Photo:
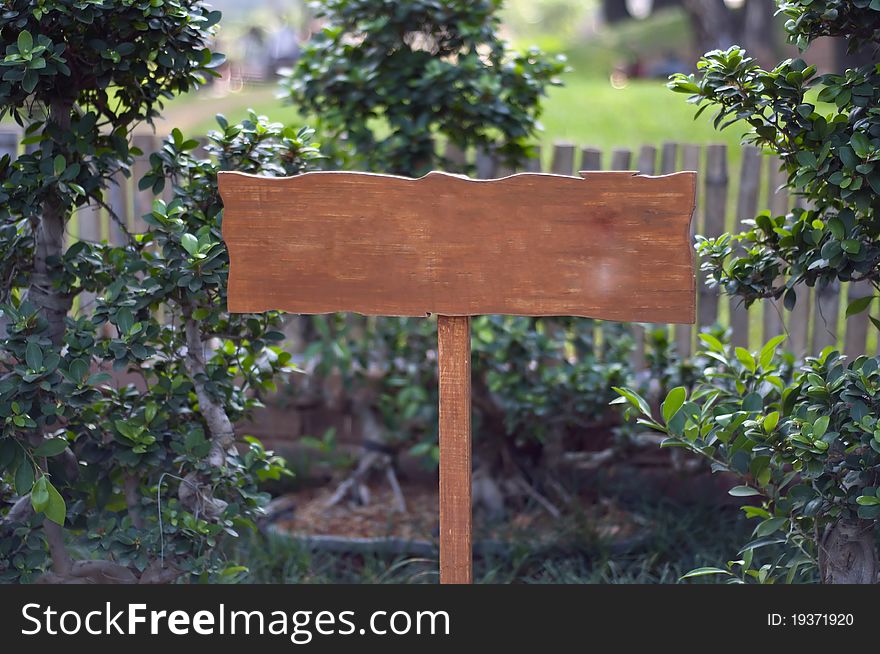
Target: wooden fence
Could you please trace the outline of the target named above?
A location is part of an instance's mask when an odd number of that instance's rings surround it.
[[[637,170],[644,174],[665,174],[683,170],[696,170],[698,174],[698,208],[694,223],[696,233],[714,237],[735,228],[740,220],[754,217],[761,209],[783,214],[795,201],[781,186],[785,180],[775,159],[764,155],[755,147],[743,146],[741,152],[729,152],[726,146],[665,143],[660,146],[644,145],[637,150],[615,149],[608,153],[589,147],[579,148],[573,144],[558,143],[544,156],[529,161],[523,170],[571,175],[581,170]],[[697,326],[677,325],[667,327],[680,355],[685,357],[695,349],[697,330],[717,323],[731,328],[733,343],[754,348],[771,337],[783,333],[788,336],[785,347],[799,356],[818,352],[828,345],[835,345],[851,356],[878,352],[877,330],[869,330],[868,312],[843,320],[847,302],[872,293],[869,283],[835,284],[824,288],[798,289],[798,302],[793,312],[785,311],[774,302],[757,302],[747,311],[738,300],[732,300],[705,285],[701,274],[698,283]],[[147,171],[149,154],[159,148],[160,138],[152,135],[137,135],[133,143],[146,154],[135,162],[130,180],[120,175],[106,200],[129,230],[140,231],[145,227],[140,217],[149,212],[154,198],[150,191],[138,191],[136,181]],[[122,231],[103,209],[82,210],[70,224],[69,238],[123,242]],[[483,153],[476,153],[474,161],[478,178],[500,177],[515,172],[503,168]],[[0,156],[8,153],[15,156],[19,148],[19,133],[7,129],[0,132]],[[635,364],[638,369],[644,366],[644,340],[646,325],[632,325],[636,341]],[[464,161],[465,155],[451,147],[445,154],[452,160]],[[731,161],[739,161],[738,170],[731,170]]]

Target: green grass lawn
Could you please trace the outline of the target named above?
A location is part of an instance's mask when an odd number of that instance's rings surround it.
[[[580,146],[599,147],[608,154],[615,147],[637,148],[644,144],[659,145],[667,141],[702,144],[720,142],[737,145],[742,132],[734,127],[720,133],[714,130],[706,117],[693,121],[694,107],[685,102],[685,96],[670,92],[660,80],[633,80],[624,89],[614,89],[607,79],[580,76],[574,71],[565,76],[566,86],[550,90],[541,121],[545,129],[537,136],[547,158],[553,142],[570,142]],[[274,84],[250,86],[221,98],[214,97],[210,90],[176,99],[167,105],[159,130],[167,131],[176,126],[191,135],[203,134],[215,126],[214,115],[222,112],[231,122],[245,117],[249,108],[278,121],[298,125],[306,122],[294,107],[277,98]]]
[[[645,144],[659,145],[664,142],[695,143],[702,144],[722,142],[734,145],[739,144],[741,131],[734,129],[718,132],[713,129],[710,122],[704,116],[694,122],[694,107],[685,102],[686,97],[669,91],[661,80],[633,80],[624,89],[615,89],[606,79],[578,77],[574,72],[566,77],[566,86],[552,89],[546,102],[542,122],[545,128],[540,140],[544,146],[560,141],[597,147],[607,152],[616,147],[636,148]]]

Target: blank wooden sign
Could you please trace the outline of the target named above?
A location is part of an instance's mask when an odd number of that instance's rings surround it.
[[[486,182],[437,172],[418,179],[350,172],[316,172],[283,179],[262,178],[238,173],[220,173],[220,187],[224,205],[223,234],[230,252],[229,309],[235,312],[257,312],[274,309],[303,314],[344,311],[393,316],[509,314],[520,315],[572,315],[622,321],[693,322],[695,305],[694,266],[689,226],[694,207],[695,174],[682,173],[661,177],[643,177],[630,172],[588,172],[583,178],[542,174],[523,174]]]
[[[579,177],[526,173],[488,182],[437,172],[418,179],[350,172],[314,172],[290,178],[264,178],[231,172],[220,173],[219,184],[224,206],[223,233],[230,255],[228,310],[247,313],[275,310],[304,314],[344,312],[392,316],[438,316],[440,479],[440,574],[442,583],[471,582],[471,473],[470,316],[479,314],[572,315],[622,321],[691,323],[695,318],[695,276],[690,224],[695,204],[695,172],[649,177],[630,172],[588,172]]]

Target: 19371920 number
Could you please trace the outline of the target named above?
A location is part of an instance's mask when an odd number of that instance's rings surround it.
[[[847,613],[794,613],[790,615],[790,624],[793,626],[851,626],[853,623],[853,614]]]

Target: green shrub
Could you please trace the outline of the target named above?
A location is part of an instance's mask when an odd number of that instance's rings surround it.
[[[308,43],[296,68],[285,80],[282,86],[304,114],[319,116],[318,128],[329,137],[344,137],[356,165],[372,171],[417,176],[447,164],[436,150],[440,138],[463,148],[482,146],[515,165],[528,154],[540,110],[539,99],[565,68],[562,58],[551,59],[535,48],[523,53],[510,51],[498,35],[501,0],[325,0],[315,3],[316,15],[327,20],[327,26]]]
[[[200,144],[176,131],[150,159],[152,168],[140,188],[169,192],[144,219],[151,230],[133,235],[103,201],[115,175],[127,175],[136,151],[128,141],[133,127],[156,118],[165,98],[197,87],[221,60],[206,47],[220,15],[194,0],[95,2],[90,0],[12,1],[4,5],[0,26],[5,52],[0,108],[25,127],[26,154],[0,161],[3,296],[6,333],[0,341],[0,497],[10,505],[0,512],[0,577],[7,580],[163,582],[237,575],[241,570],[216,550],[218,542],[251,527],[267,497],[258,488],[260,481],[282,475],[282,463],[253,439],[237,445],[232,424],[259,405],[256,392],[274,389],[275,380],[289,368],[289,356],[278,348],[277,314],[229,316],[224,305],[229,260],[220,235],[222,208],[217,189],[217,171],[231,168],[269,175],[296,174],[318,155],[305,132],[296,133],[256,117],[232,127],[221,121],[200,159],[193,154]],[[75,210],[88,205],[106,208],[126,242],[122,247],[80,240],[65,246],[65,231]],[[111,383],[110,369],[126,380]]]
[[[697,75],[673,75],[669,88],[688,95],[699,111],[715,108],[714,125],[720,129],[739,123],[750,127],[744,138],[778,155],[788,176],[787,186],[800,197],[799,207],[780,217],[765,212],[745,222],[746,232],[697,239],[709,282],[750,304],[761,298],[781,299],[789,311],[796,305],[798,286],[826,286],[837,281],[863,282],[880,289],[880,223],[875,219],[880,203],[880,114],[876,108],[880,90],[880,68],[873,64],[821,76],[801,59],[789,59],[770,70],[764,70],[740,47],[709,52],[699,61]],[[684,402],[683,387],[667,395],[664,423],[649,418],[646,425],[672,433],[678,443],[711,458],[717,467],[751,475],[751,486],[736,492],[762,494],[763,506],[746,509],[763,520],[756,530],[757,539],[783,539],[790,554],[762,573],[759,580],[771,580],[783,569],[791,580],[800,566],[817,563],[822,582],[876,583],[878,567],[876,532],[877,441],[873,440],[877,414],[877,359],[860,357],[849,363],[832,350],[810,359],[788,387],[774,374],[772,349],[784,339],[781,335],[757,356],[737,348],[738,368],[730,353],[708,341],[710,354],[722,364],[722,374],[709,374],[695,402]],[[880,6],[871,0],[778,0],[791,42],[803,49],[820,36],[846,37],[850,53],[877,49]],[[866,311],[874,298],[870,295],[849,302],[847,317]],[[638,405],[638,397],[624,388],[623,396]]]
[[[880,95],[880,71],[872,64],[834,74],[817,76],[815,66],[809,66],[801,59],[788,59],[769,71],[761,68],[741,47],[709,52],[698,62],[698,75],[675,75],[670,82],[672,90],[691,95],[690,101],[701,106],[699,112],[715,108],[715,127],[744,124],[751,128],[744,138],[777,154],[788,177],[788,186],[803,198],[803,206],[778,217],[766,212],[747,222],[744,233],[700,240],[699,248],[709,277],[729,294],[741,296],[749,304],[759,298],[783,298],[787,309],[795,307],[798,284],[825,286],[835,281],[869,281],[876,289],[880,280],[880,228],[874,216],[880,208],[880,115],[876,109]],[[869,0],[844,1],[839,0],[779,1],[780,9],[789,19],[786,25],[791,41],[804,48],[818,37],[830,35],[847,38],[851,52],[879,47],[880,6]],[[849,315],[867,310],[871,297],[850,303]]]
[[[877,475],[880,459],[880,359],[862,356],[849,363],[830,347],[821,356],[808,358],[802,368],[793,371],[791,356],[780,356],[775,352],[784,337],[775,337],[756,353],[728,346],[709,334],[700,335],[705,348],[699,355],[709,361],[704,378],[690,394],[681,386],[668,392],[656,417],[642,396],[629,389],[617,389],[621,396],[616,402],[627,404],[642,426],[667,434],[664,446],[685,448],[711,461],[713,470],[731,473],[742,481],[729,492],[736,497],[755,497],[743,510],[758,522],[751,541],[742,548],[751,565],[753,552],[769,545],[784,544],[784,553],[763,570],[760,581],[791,580],[818,565],[822,581],[874,583],[877,575],[875,533],[880,510]],[[730,570],[715,569],[700,573],[733,575]]]
[[[232,127],[219,115],[220,130],[211,133],[202,158],[192,154],[199,142],[185,139],[177,129],[150,158],[152,168],[140,185],[158,192],[170,185],[170,201],[156,200],[152,212],[143,218],[151,228],[122,247],[78,242],[66,250],[64,260],[80,281],[82,260],[88,261],[88,289],[99,295],[92,306],[67,321],[60,353],[47,337],[48,323],[28,299],[15,300],[5,307],[10,335],[1,343],[11,365],[0,383],[0,405],[7,413],[0,454],[19,500],[3,520],[3,577],[27,579],[44,569],[45,547],[35,528],[50,521],[71,531],[70,546],[89,542],[89,561],[72,561],[63,540],[52,545],[52,579],[134,580],[171,581],[187,573],[204,578],[236,575],[241,569],[214,549],[221,539],[255,527],[254,521],[269,496],[259,491],[259,482],[280,477],[284,464],[249,436],[237,445],[233,424],[261,405],[257,394],[275,390],[278,377],[290,369],[290,354],[280,348],[279,314],[229,315],[225,303],[229,259],[220,234],[222,207],[217,187],[217,172],[232,169],[264,175],[294,175],[318,155],[305,130],[297,132],[252,115],[250,119]],[[138,383],[109,385],[109,367],[138,377]],[[98,333],[110,326],[114,335],[103,339]],[[37,515],[25,511],[29,503]]]

